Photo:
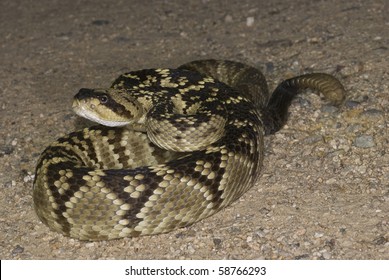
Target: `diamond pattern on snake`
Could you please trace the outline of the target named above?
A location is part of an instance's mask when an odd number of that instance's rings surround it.
[[[344,88],[336,78],[328,74],[320,73],[305,74],[285,80],[270,94],[263,74],[257,69],[242,63],[224,60],[201,60],[190,62],[174,69],[147,69],[126,73],[117,78],[108,89],[80,89],[74,98],[73,109],[79,115],[93,121],[99,125],[72,132],[49,145],[42,153],[37,164],[33,192],[35,210],[40,220],[52,230],[80,240],[105,240],[165,233],[181,227],[185,227],[214,214],[233,203],[256,183],[260,175],[264,152],[264,137],[280,130],[287,120],[288,108],[293,98],[304,89],[308,88],[319,91],[332,103],[338,105],[346,98]]]

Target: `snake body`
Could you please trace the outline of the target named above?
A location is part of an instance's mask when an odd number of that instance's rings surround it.
[[[201,60],[185,64],[176,69],[149,69],[130,72],[122,75],[107,89],[81,89],[75,98],[73,107],[78,114],[102,124],[71,133],[59,139],[46,148],[38,160],[33,191],[34,206],[40,220],[51,229],[64,235],[84,240],[102,240],[162,233],[190,225],[219,211],[236,200],[255,184],[259,177],[264,153],[264,135],[276,132],[286,122],[288,106],[293,98],[301,89],[308,88],[320,90],[332,103],[339,104],[344,100],[344,89],[337,79],[330,75],[318,73],[304,75],[284,80],[270,96],[263,74],[255,68],[238,62],[213,60]]]

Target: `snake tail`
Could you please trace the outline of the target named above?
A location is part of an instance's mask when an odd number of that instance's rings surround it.
[[[331,75],[323,73],[311,73],[287,79],[280,83],[271,96],[267,105],[264,109],[263,118],[265,133],[267,135],[273,134],[281,129],[284,124],[286,123],[288,115],[288,109],[296,95],[300,93],[302,90],[307,89],[316,90],[323,94],[325,98],[335,105],[339,105],[344,101],[345,95],[345,90],[343,86],[336,78]]]

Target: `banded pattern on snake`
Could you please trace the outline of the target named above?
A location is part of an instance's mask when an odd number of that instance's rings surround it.
[[[319,90],[333,103],[340,104],[345,97],[343,87],[337,79],[328,74],[316,73],[295,77],[282,82],[270,96],[265,79],[260,70],[238,62],[217,60],[200,60],[185,64],[176,69],[149,69],[130,72],[122,75],[107,89],[81,89],[75,97],[73,108],[77,114],[100,123],[96,126],[71,133],[59,139],[46,148],[38,160],[33,191],[34,206],[39,218],[51,229],[64,235],[84,240],[102,240],[162,233],[190,225],[215,213],[234,202],[256,183],[260,175],[264,150],[264,136],[278,131],[286,121],[288,108],[293,98],[304,88]]]

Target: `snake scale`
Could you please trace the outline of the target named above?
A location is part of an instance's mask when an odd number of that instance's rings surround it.
[[[64,235],[83,240],[103,240],[163,233],[187,226],[212,215],[235,201],[254,185],[260,174],[264,152],[264,136],[278,131],[286,121],[288,108],[292,100],[302,89],[309,88],[319,91],[334,104],[340,104],[344,98],[344,89],[340,82],[331,75],[320,73],[302,75],[284,81],[270,94],[263,74],[256,68],[237,62],[221,60],[200,60],[187,63],[175,69],[146,69],[123,74],[107,89],[81,89],[75,97],[73,107],[76,113],[101,124],[73,132],[59,139],[46,148],[38,160],[33,190],[33,199],[36,212],[41,221],[51,229]]]

